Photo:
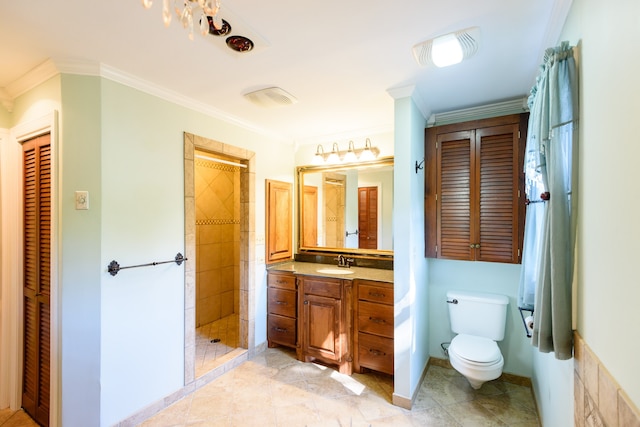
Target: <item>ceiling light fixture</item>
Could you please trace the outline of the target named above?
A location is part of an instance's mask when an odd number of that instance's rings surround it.
[[[322,145],[318,145],[314,156],[312,160],[312,165],[348,163],[351,163],[359,161],[364,162],[375,160],[379,154],[379,148],[371,146],[371,142],[369,138],[366,138],[365,147],[360,149],[355,149],[353,141],[349,141],[347,151],[339,151],[338,143],[334,142],[332,145],[332,152],[326,155]]]
[[[219,11],[221,6],[220,0],[174,0],[174,10],[183,27],[189,31],[188,36],[192,41],[194,37],[194,18],[200,13],[198,24],[201,34],[206,35],[210,33],[218,35],[215,31],[221,32],[224,28],[224,23],[222,19],[219,15]],[[172,16],[170,4],[170,0],[162,0],[163,8],[162,14],[164,25],[168,27],[171,22]],[[152,6],[153,0],[142,0],[142,4],[145,9],[149,9]]]
[[[472,27],[466,29],[442,35],[426,41],[417,44],[413,46],[412,50],[415,60],[421,65],[434,65],[438,67],[444,67],[456,64],[471,57],[478,51],[480,32],[478,27]]]

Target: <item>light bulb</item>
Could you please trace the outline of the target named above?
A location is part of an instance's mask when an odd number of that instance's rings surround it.
[[[444,67],[462,62],[463,54],[462,48],[458,39],[454,32],[443,36],[438,37],[433,40],[431,58],[434,64],[438,67]]]
[[[349,141],[348,151],[347,152],[344,157],[343,161],[346,163],[356,162],[358,160],[356,155],[354,151],[354,145],[353,141]]]
[[[149,9],[152,5],[152,0],[142,0],[142,4],[145,9]]]

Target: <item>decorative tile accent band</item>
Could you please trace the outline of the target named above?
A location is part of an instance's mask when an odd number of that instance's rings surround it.
[[[204,219],[200,220],[196,220],[196,225],[223,225],[236,224],[240,224],[240,220],[238,219]]]
[[[240,168],[236,166],[229,165],[201,159],[195,159],[194,162],[195,165],[228,172],[239,172]]]

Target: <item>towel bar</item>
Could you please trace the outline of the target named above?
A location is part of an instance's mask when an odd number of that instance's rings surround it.
[[[132,268],[151,266],[175,262],[177,265],[181,265],[183,261],[188,260],[180,253],[178,253],[173,260],[157,262],[153,262],[144,264],[122,267],[114,259],[108,266],[108,271],[110,275],[115,276],[120,270]]]

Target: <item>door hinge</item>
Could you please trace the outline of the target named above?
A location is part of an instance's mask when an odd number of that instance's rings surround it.
[[[438,143],[436,140],[435,145],[436,149],[438,149]]]
[[[436,244],[435,249],[436,255],[438,252],[438,247]]]
[[[518,131],[518,139],[522,138],[521,137],[521,131]]]
[[[518,190],[518,198],[522,197],[521,196],[521,192],[522,191]]]
[[[522,255],[519,254],[521,254],[521,250],[519,248],[518,250],[518,256],[517,254],[518,258]]]
[[[438,199],[438,195],[436,192],[435,197],[435,198],[436,203]]]

